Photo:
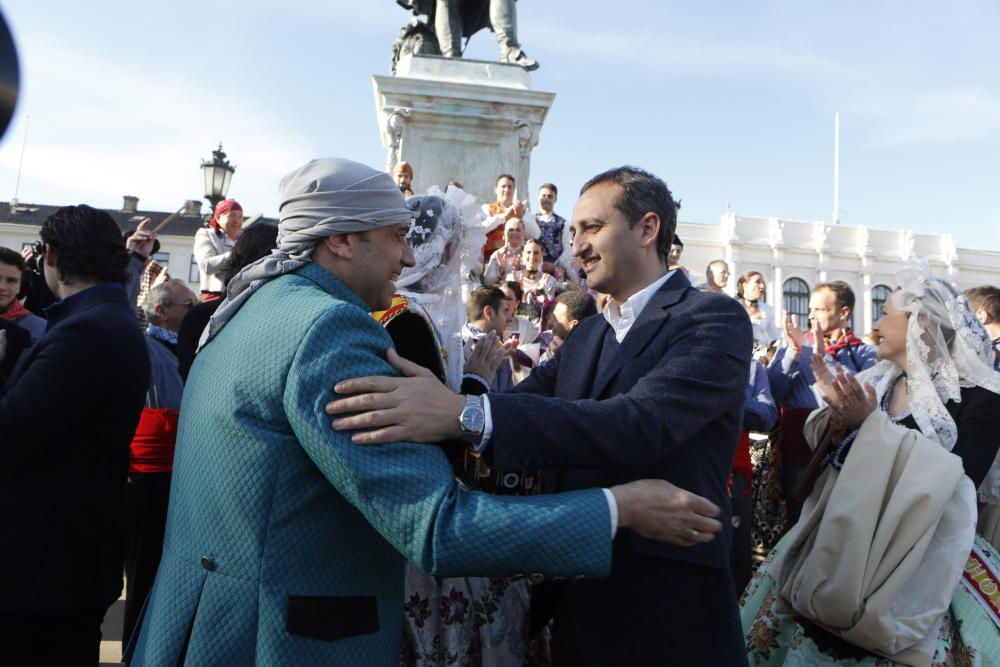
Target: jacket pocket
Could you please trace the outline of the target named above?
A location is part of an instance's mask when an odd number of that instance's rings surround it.
[[[379,631],[376,597],[333,597],[295,596],[289,595],[288,600],[286,622],[286,631],[293,635],[328,641],[336,640]]]

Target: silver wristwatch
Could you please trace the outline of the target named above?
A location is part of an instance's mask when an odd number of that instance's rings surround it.
[[[466,406],[459,415],[459,421],[462,432],[461,440],[473,445],[477,444],[481,441],[485,427],[486,420],[482,397],[477,395],[466,395]]]

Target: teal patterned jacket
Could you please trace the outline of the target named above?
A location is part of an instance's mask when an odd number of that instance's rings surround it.
[[[312,263],[261,288],[195,360],[183,399],[162,562],[130,650],[132,665],[397,665],[403,615],[404,558],[426,572],[440,576],[541,574],[605,576],[611,559],[610,515],[605,495],[598,489],[526,498],[492,496],[460,489],[445,456],[437,447],[401,442],[383,446],[352,445],[349,434],[333,432],[324,409],[336,382],[353,376],[396,374],[383,356],[392,341],[361,300],[334,275]]]

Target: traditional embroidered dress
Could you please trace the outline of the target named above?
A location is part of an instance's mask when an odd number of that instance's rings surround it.
[[[540,318],[542,304],[546,301],[554,299],[557,283],[553,276],[538,269],[532,274],[526,270],[514,271],[505,276],[505,280],[519,282],[522,288],[523,296],[518,312],[535,322]]]
[[[549,263],[557,263],[564,253],[564,233],[566,222],[564,218],[553,212],[549,214],[540,212],[535,214],[535,220],[541,232],[538,240],[544,248],[544,262]]]
[[[546,664],[548,639],[531,642],[527,639],[528,586],[525,580],[500,577],[486,578],[469,577],[449,578],[428,576],[407,562],[404,585],[404,632],[400,662],[405,667],[435,667],[448,665],[514,667]],[[414,248],[416,266],[405,270],[397,283],[414,289],[396,294],[389,309],[372,314],[386,328],[401,356],[429,368],[444,382],[468,394],[483,394],[490,389],[474,376],[448,377],[460,373],[464,359],[457,365],[455,357],[462,357],[464,334],[479,334],[466,324],[461,333],[438,330],[455,319],[443,316],[437,311],[452,304],[438,297],[455,292],[460,275],[457,265],[439,272],[445,248],[463,236],[464,225],[454,220],[454,206],[443,206],[437,197],[411,197],[406,205],[418,215],[408,237]],[[468,487],[502,495],[530,495],[539,492],[538,473],[497,473],[488,469],[462,442],[442,444],[458,477]],[[509,364],[504,364],[497,375],[504,388],[511,387]]]

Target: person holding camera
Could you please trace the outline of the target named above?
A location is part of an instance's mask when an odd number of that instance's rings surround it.
[[[23,276],[27,268],[23,257],[15,251],[5,247],[0,247],[0,319],[13,322],[27,331],[31,336],[32,342],[37,341],[45,331],[46,323],[44,319],[34,314],[17,300],[21,290]]]
[[[39,233],[44,246],[42,268],[47,285],[59,300],[47,310],[48,325],[44,334],[23,356],[0,395],[0,545],[0,645],[9,664],[97,665],[103,616],[121,592],[124,542],[122,501],[129,462],[129,448],[143,405],[150,375],[149,356],[124,286],[129,258],[118,227],[108,214],[85,205],[61,208],[44,222]]]

